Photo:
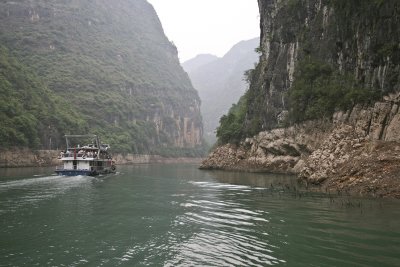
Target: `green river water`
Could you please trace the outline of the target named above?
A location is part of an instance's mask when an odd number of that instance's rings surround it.
[[[196,165],[185,164],[119,166],[117,174],[98,177],[61,177],[53,175],[51,168],[39,169],[0,169],[0,266],[270,266],[400,266],[400,200],[371,199],[306,192],[303,188],[298,188],[294,177],[265,174],[236,173],[198,170]]]

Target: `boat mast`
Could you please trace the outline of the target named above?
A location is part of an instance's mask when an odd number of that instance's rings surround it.
[[[69,136],[65,135],[66,141],[66,151],[70,150],[69,149],[69,144],[68,137]]]

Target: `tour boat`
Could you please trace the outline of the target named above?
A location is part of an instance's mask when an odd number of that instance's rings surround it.
[[[78,176],[76,175],[95,176],[101,174],[115,173],[116,169],[115,163],[112,159],[112,157],[109,151],[110,146],[107,144],[101,144],[98,135],[66,135],[66,150],[61,152],[59,158],[63,163],[62,167],[57,167],[55,172],[59,175],[68,176]],[[80,145],[78,140],[82,140],[89,141],[89,144]]]

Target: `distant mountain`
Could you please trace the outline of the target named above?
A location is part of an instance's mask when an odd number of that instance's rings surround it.
[[[177,49],[165,36],[160,22],[153,7],[145,0],[121,0],[117,1],[99,0],[94,1],[60,0],[19,0],[21,1],[0,1],[0,35],[2,66],[0,77],[1,102],[10,103],[17,101],[16,112],[0,108],[1,123],[0,128],[0,143],[7,139],[7,146],[31,146],[48,149],[51,138],[53,147],[62,145],[64,133],[98,133],[119,152],[186,154],[202,144],[202,124],[200,112],[200,100],[187,75],[179,64]],[[79,125],[52,111],[53,99],[58,101],[61,113],[75,118]],[[25,117],[20,124],[13,123],[19,115],[34,109],[33,117]],[[25,127],[21,123],[30,124],[32,131],[27,133],[19,129]],[[39,113],[37,105],[42,105],[46,108]],[[30,135],[36,136],[34,142],[28,142]],[[30,103],[30,96],[35,96],[36,102]],[[31,81],[36,81],[32,87],[28,88]],[[11,121],[6,126],[3,121]]]
[[[183,68],[189,73],[190,73],[200,67],[217,60],[219,59],[217,56],[209,54],[200,54],[193,58],[184,62],[182,65]]]
[[[219,120],[222,115],[226,114],[233,103],[236,103],[246,90],[247,86],[246,82],[243,80],[245,71],[249,69],[254,68],[254,64],[258,62],[259,55],[254,51],[259,45],[259,38],[255,38],[247,41],[242,41],[235,45],[221,58],[217,58],[211,55],[200,55],[183,63],[182,65],[189,75],[193,85],[198,91],[202,102],[201,109],[203,119],[205,136],[209,142],[213,143],[216,140],[214,131],[219,124]]]

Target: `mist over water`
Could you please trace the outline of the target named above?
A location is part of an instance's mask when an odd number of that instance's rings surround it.
[[[52,169],[28,169],[0,170],[0,266],[266,266],[270,265],[287,266],[397,266],[400,260],[400,217],[399,200],[373,200],[306,192],[297,185],[292,176],[200,171],[193,165],[161,165],[119,166],[119,174],[97,177],[61,177],[52,175]]]

